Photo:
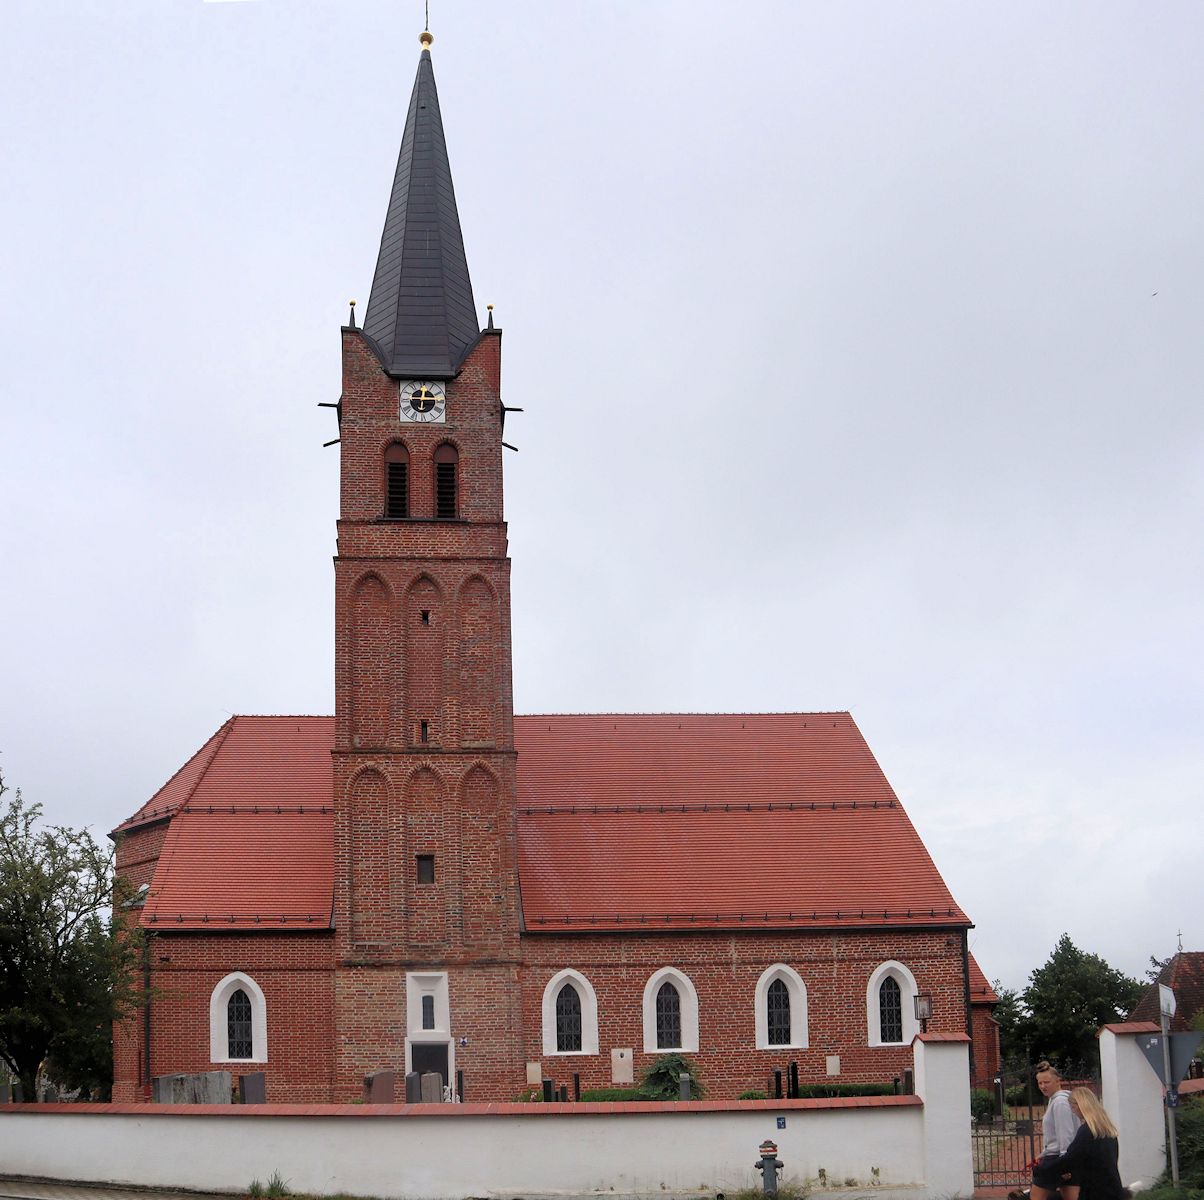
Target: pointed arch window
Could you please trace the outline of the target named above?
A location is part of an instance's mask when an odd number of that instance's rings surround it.
[[[264,1062],[268,1061],[266,1003],[263,991],[251,977],[241,972],[234,972],[221,980],[210,995],[210,1061],[215,1063],[232,1062]]]
[[[681,1004],[680,995],[673,983],[667,981],[658,989],[656,1001],[656,1040],[658,1049],[672,1049],[681,1046]]]
[[[882,981],[879,987],[879,1016],[881,1039],[884,1043],[900,1043],[903,1039],[902,1004],[902,994],[898,983],[893,977],[888,975]]]
[[[645,985],[643,999],[644,1052],[656,1052],[670,1049],[694,1053],[699,1049],[699,1007],[697,991],[689,977],[674,967],[664,967],[653,974]]]
[[[409,517],[409,454],[405,447],[397,442],[387,448],[385,455],[386,489],[385,518],[390,519],[404,519]]]
[[[454,447],[444,442],[434,452],[436,517],[440,519],[455,519],[458,514],[458,453]]]
[[[557,1049],[558,1053],[579,1052],[582,1048],[582,1013],[580,996],[572,982],[565,982],[558,992],[556,1002],[556,1029]]]
[[[790,1045],[791,1021],[789,992],[785,983],[780,979],[775,979],[767,990],[767,1023],[768,1041],[771,1046]]]
[[[227,1003],[227,1032],[228,1056],[230,1060],[251,1060],[253,1055],[252,1020],[252,1007],[250,999],[244,990],[237,988],[231,995]]]
[[[809,1046],[807,988],[799,974],[787,964],[779,962],[767,968],[759,978],[755,991],[755,1044],[757,1049],[771,1049],[785,1047],[805,1049]]]
[[[914,1015],[914,998],[918,991],[915,978],[905,964],[892,960],[879,965],[868,980],[866,998],[869,1045],[897,1045],[909,1043],[920,1030]]]
[[[588,979],[578,971],[568,968],[552,976],[545,985],[542,1002],[542,1042],[544,1056],[559,1054],[596,1055],[599,1051],[597,995]]]

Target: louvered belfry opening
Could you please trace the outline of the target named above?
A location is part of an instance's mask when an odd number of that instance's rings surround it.
[[[436,449],[434,457],[435,469],[436,517],[442,519],[453,519],[458,516],[457,505],[457,475],[458,455],[454,447],[444,444]]]
[[[386,492],[385,515],[387,519],[403,519],[409,517],[409,454],[403,445],[395,444],[390,446],[386,452]]]

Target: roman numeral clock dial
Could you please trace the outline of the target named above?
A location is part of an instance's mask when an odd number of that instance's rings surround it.
[[[443,423],[446,419],[446,395],[443,387],[440,383],[432,381],[411,381],[400,384],[400,421],[408,423]]]

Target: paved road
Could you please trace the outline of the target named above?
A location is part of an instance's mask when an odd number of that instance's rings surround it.
[[[0,1200],[232,1200],[229,1194],[217,1196],[208,1193],[126,1188],[102,1184],[64,1183],[50,1181],[0,1177]]]

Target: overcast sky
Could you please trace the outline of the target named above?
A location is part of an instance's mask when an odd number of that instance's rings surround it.
[[[987,976],[1020,988],[1063,933],[1133,975],[1177,946],[1204,950],[1204,719],[1201,534],[1204,505],[1204,6],[1099,3],[481,2],[431,0],[435,67],[474,290],[504,328],[504,400],[526,410],[508,421],[507,500],[513,567],[515,709],[519,712],[851,710],[975,929],[971,944]],[[0,767],[53,820],[106,832],[145,801],[230,713],[330,713],[337,460],[333,414],[347,299],[366,301],[417,57],[422,0],[6,0],[0,64],[1,571]]]

